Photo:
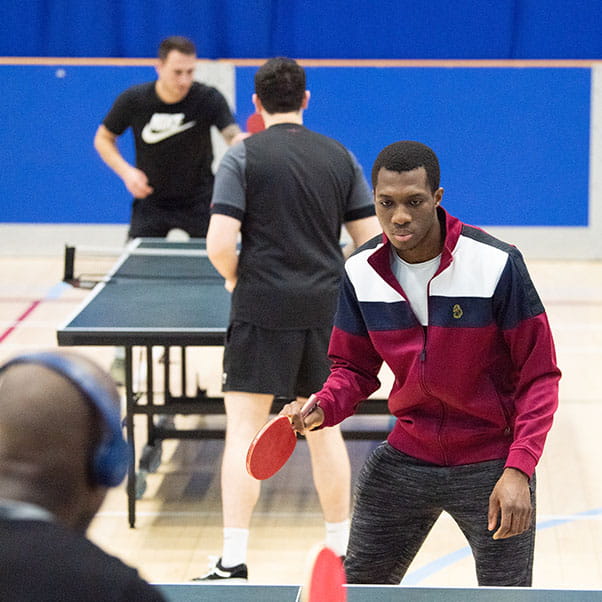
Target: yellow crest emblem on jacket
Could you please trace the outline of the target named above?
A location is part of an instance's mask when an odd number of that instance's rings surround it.
[[[452,314],[454,319],[460,319],[463,315],[463,311],[460,305],[455,303],[452,309]]]

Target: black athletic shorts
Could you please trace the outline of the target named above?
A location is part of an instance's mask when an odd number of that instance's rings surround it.
[[[222,383],[224,392],[233,391],[268,394],[291,399],[298,397],[307,397],[321,388],[330,371],[330,363],[327,354],[331,328],[295,330],[272,330],[259,327],[249,323],[235,321],[229,327],[226,338],[224,354]]]
[[[144,199],[135,199],[132,206],[130,225],[128,236],[131,239],[141,237],[166,237],[169,232],[174,229],[180,229],[188,233],[190,237],[201,238],[206,237],[209,220],[209,204],[198,204],[178,206],[174,207],[150,202]]]

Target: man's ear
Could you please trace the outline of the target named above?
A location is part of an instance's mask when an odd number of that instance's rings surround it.
[[[311,95],[310,91],[309,90],[305,90],[304,97],[301,107],[303,110],[307,109]]]

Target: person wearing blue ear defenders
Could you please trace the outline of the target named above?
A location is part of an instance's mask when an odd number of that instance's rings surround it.
[[[88,526],[103,502],[109,488],[120,484],[126,475],[130,454],[121,432],[119,395],[111,377],[87,357],[71,352],[43,351],[13,357],[0,366],[0,567],[0,600],[71,601],[159,602],[165,600],[159,591],[140,577],[136,569],[109,555],[85,537]]]

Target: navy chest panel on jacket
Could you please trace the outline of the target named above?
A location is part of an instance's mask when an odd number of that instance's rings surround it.
[[[502,244],[488,244],[494,239],[482,232],[483,241],[480,236],[461,236],[453,251],[453,259],[449,265],[432,279],[429,285],[429,326],[449,328],[477,328],[495,325],[503,329],[512,328],[519,322],[540,312],[542,308],[518,251],[512,254],[512,247]],[[381,331],[409,329],[418,326],[418,322],[403,294],[390,284],[367,263],[367,258],[375,249],[367,249],[352,258],[347,265],[347,273],[351,287],[343,293],[339,304],[338,325],[345,330],[359,334],[369,331]],[[356,298],[361,312],[361,317],[350,315],[355,312],[353,299],[345,300],[348,295]],[[469,228],[468,233],[480,232]]]

